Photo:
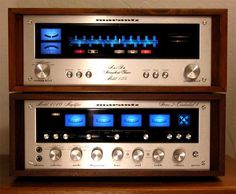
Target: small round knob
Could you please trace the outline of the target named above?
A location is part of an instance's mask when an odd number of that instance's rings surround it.
[[[123,150],[121,148],[117,148],[113,150],[112,155],[113,160],[118,161],[120,161],[123,157]]]
[[[139,162],[142,161],[142,160],[144,156],[144,151],[141,149],[138,148],[134,150],[132,154],[132,157],[135,162]]]
[[[71,159],[74,161],[79,161],[82,157],[82,150],[80,148],[76,147],[72,149],[70,155]]]
[[[103,153],[101,149],[100,148],[96,148],[92,150],[91,157],[94,161],[98,161],[102,159],[103,155]]]
[[[49,156],[52,161],[57,161],[61,158],[62,154],[60,149],[56,147],[54,148],[52,148],[49,153]]]
[[[184,76],[187,81],[195,81],[198,77],[200,73],[200,67],[196,64],[190,64],[186,66],[184,70]]]
[[[35,68],[34,72],[36,77],[39,79],[46,79],[50,74],[50,67],[48,63],[46,62],[38,62],[35,67]]]
[[[155,149],[153,152],[153,161],[156,162],[161,162],[163,159],[165,155],[164,151],[161,149]]]
[[[185,158],[186,154],[184,150],[180,149],[178,149],[174,151],[173,156],[174,160],[177,162],[182,162]]]

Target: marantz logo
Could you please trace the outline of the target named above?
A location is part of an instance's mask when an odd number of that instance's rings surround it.
[[[105,19],[99,18],[95,20],[98,22],[139,22],[139,19],[135,18],[119,18],[121,19],[118,18],[114,19],[116,18],[112,19]]]

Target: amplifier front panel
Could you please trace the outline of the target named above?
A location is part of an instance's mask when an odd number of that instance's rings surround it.
[[[41,100],[26,100],[24,104],[25,118],[25,169],[128,169],[189,170],[210,170],[210,133],[211,103],[208,101],[181,101],[166,100],[156,101],[124,100],[120,101],[116,100],[75,100],[71,101]],[[46,110],[45,114],[50,111],[51,119],[43,121],[44,116],[39,111]],[[99,139],[98,136],[104,137]],[[92,112],[95,108],[96,112]],[[125,135],[126,139],[122,139]]]

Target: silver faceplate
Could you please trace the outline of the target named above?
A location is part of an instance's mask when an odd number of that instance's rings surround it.
[[[53,101],[25,100],[25,168],[28,169],[164,169],[187,170],[209,170],[210,166],[210,102],[206,101],[129,101],[93,100],[71,101]],[[124,107],[128,109],[135,108],[199,108],[199,143],[105,143],[107,142],[99,143],[36,143],[36,108],[54,108],[124,108]],[[166,153],[164,158],[160,163],[155,163],[152,158],[152,153],[156,148],[160,148]],[[82,159],[76,162],[70,159],[70,152],[74,147],[78,147],[83,151]],[[59,148],[62,152],[62,156],[61,159],[55,162],[49,158],[49,150],[55,147]],[[173,152],[177,149],[181,149],[185,151],[186,157],[183,162],[178,163],[173,160]],[[137,148],[141,148],[144,152],[144,159],[140,162],[134,162],[132,158],[132,152]],[[116,148],[120,148],[124,151],[124,156],[122,160],[117,162],[112,159],[112,151]],[[99,161],[92,160],[91,153],[94,148],[100,148],[103,152],[103,158]],[[36,149],[37,145],[38,146],[42,147],[42,152],[37,154]],[[39,155],[43,157],[41,162],[37,162],[35,158]],[[195,151],[198,153],[198,157],[193,157]],[[131,107],[126,104],[134,104],[137,106]]]
[[[62,85],[66,86],[101,85],[143,86],[211,86],[211,17],[197,17],[181,16],[171,17],[165,16],[161,17],[151,16],[136,17],[126,16],[62,16],[58,15],[54,16],[44,16],[26,15],[24,19],[23,27],[24,31],[24,85]],[[200,51],[200,59],[39,59],[35,59],[35,23],[116,23],[116,22],[130,24],[135,23],[191,23],[200,25],[200,43],[199,47]],[[184,68],[189,64],[197,64],[200,68],[200,76],[194,81],[189,82],[184,79]],[[37,79],[34,73],[35,65],[39,62],[50,64],[50,76],[42,80]],[[75,74],[79,71],[84,75],[80,78],[77,78]],[[70,79],[65,75],[69,70],[73,75]],[[85,75],[89,71],[93,74],[89,79]],[[159,73],[159,77],[154,79],[153,73]],[[149,74],[148,78],[143,77],[144,72]],[[124,20],[132,18],[135,21],[126,21]],[[168,77],[164,77],[163,72],[166,76],[166,72],[168,73]],[[109,21],[108,19],[115,20],[115,22]]]

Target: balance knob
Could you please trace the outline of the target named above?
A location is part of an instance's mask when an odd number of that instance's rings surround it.
[[[161,162],[163,159],[165,155],[164,151],[161,149],[155,149],[153,152],[153,161],[156,162]]]
[[[52,148],[49,153],[49,156],[52,161],[57,161],[61,158],[62,154],[60,149],[56,147],[54,148]]]
[[[132,157],[135,162],[139,162],[142,161],[143,157],[144,157],[144,153],[143,150],[138,148],[139,149],[135,149],[132,154]]]
[[[35,67],[35,68],[34,72],[36,77],[39,79],[46,79],[50,74],[50,67],[48,63],[46,62],[38,62]]]
[[[82,157],[82,150],[80,148],[76,147],[72,149],[70,155],[71,159],[74,161],[79,161]]]
[[[184,70],[184,76],[187,81],[195,81],[198,77],[200,73],[200,67],[196,64],[190,64],[186,66]]]
[[[123,153],[122,149],[118,148],[117,148],[113,150],[112,155],[113,160],[118,161],[120,161],[123,157]]]
[[[180,149],[178,149],[174,151],[173,156],[174,160],[177,162],[182,162],[185,158],[186,154],[184,150]]]
[[[103,153],[101,149],[100,148],[96,148],[92,150],[91,157],[94,161],[98,161],[102,159],[103,155]]]

